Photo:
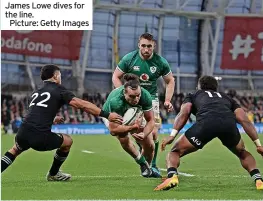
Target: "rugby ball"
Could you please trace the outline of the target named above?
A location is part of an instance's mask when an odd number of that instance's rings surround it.
[[[133,108],[129,108],[125,113],[123,117],[123,124],[126,125],[132,125],[138,117],[142,115],[143,113],[143,112],[140,108],[136,107],[131,107]]]

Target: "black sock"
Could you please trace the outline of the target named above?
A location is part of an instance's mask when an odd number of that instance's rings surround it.
[[[66,159],[69,153],[70,152],[63,152],[59,149],[57,149],[56,154],[55,152],[53,163],[49,172],[50,172],[50,175],[53,176],[57,174],[61,166]]]
[[[171,167],[167,169],[167,177],[169,178],[173,177],[174,173],[176,175],[178,175],[177,169],[173,167]]]
[[[262,178],[262,177],[259,170],[257,169],[253,169],[250,173],[250,175],[254,181],[258,180],[258,179],[263,181]]]
[[[9,166],[10,166],[15,159],[16,157],[12,154],[10,152],[6,152],[4,156],[2,157],[1,162],[1,172],[2,172]]]

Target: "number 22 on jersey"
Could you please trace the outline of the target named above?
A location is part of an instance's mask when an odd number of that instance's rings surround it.
[[[48,106],[47,104],[43,104],[45,103],[49,100],[51,96],[49,92],[44,92],[40,94],[40,97],[42,97],[43,95],[44,99],[36,103],[34,102],[35,100],[39,95],[39,93],[36,93],[32,94],[31,98],[32,97],[33,98],[31,102],[30,103],[29,107],[33,106],[34,105],[41,107],[48,107]]]

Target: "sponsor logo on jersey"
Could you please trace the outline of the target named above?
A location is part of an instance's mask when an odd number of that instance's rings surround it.
[[[147,74],[143,73],[140,77],[141,80],[144,81],[148,81],[149,80],[149,76]]]
[[[202,142],[196,138],[195,137],[191,137],[191,139],[195,144],[199,146],[199,144],[200,146]]]
[[[140,70],[140,66],[133,66],[133,70],[135,71],[139,71]]]
[[[155,73],[157,69],[157,67],[153,66],[151,66],[150,69],[151,73]]]

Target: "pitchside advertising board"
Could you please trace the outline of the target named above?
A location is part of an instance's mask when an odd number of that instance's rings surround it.
[[[109,130],[107,128],[104,124],[63,124],[61,125],[53,125],[52,130],[54,132],[59,133],[63,133],[73,135],[85,135],[94,134],[92,135],[101,134],[110,134]],[[161,134],[168,134],[171,132],[173,125],[171,124],[163,124],[159,132]],[[259,134],[263,134],[263,124],[259,123],[254,125],[256,129]],[[183,133],[193,125],[194,124],[188,123],[190,124],[186,124],[182,130],[181,129],[180,133]],[[237,125],[240,132],[241,133],[245,133],[242,127],[238,124]]]
[[[221,69],[227,69],[250,70],[263,70],[263,16],[261,17],[225,17],[224,33],[222,55]]]
[[[1,31],[1,48],[2,52],[9,53],[13,53],[31,56],[37,56],[53,58],[57,58],[73,60],[78,60],[79,58],[82,36],[84,31],[39,31],[28,30],[24,31]]]

